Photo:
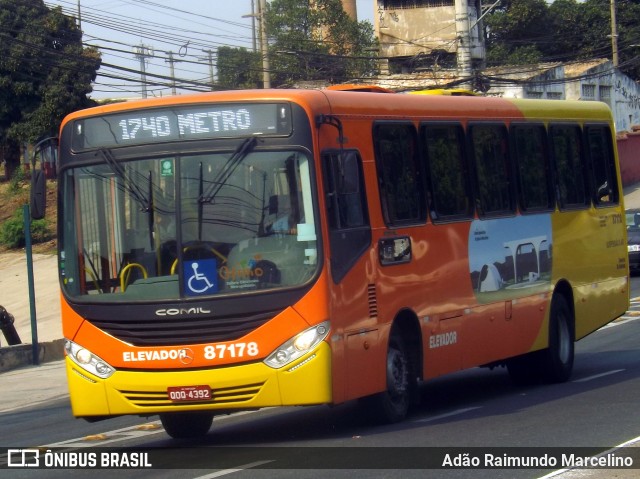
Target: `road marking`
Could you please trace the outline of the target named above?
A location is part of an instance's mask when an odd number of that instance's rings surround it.
[[[537,479],[549,479],[563,474],[563,478],[565,479],[589,477],[594,477],[596,469],[588,469],[574,467],[576,468],[566,468],[554,471],[546,475],[542,476]],[[615,452],[618,450],[628,446],[633,446],[639,442],[640,442],[640,436],[639,436],[616,446],[594,457],[601,456]],[[605,478],[605,475],[600,476]]]
[[[640,319],[640,316],[628,316],[626,314],[611,322],[600,328],[600,330],[603,330],[612,327],[614,327],[622,325],[632,321],[636,321]]]
[[[257,467],[261,465],[269,463],[274,462],[274,460],[264,460],[262,461],[258,461],[239,466],[236,468],[222,470],[217,472],[194,478],[195,479],[210,479],[238,472]]]
[[[101,446],[117,442],[149,436],[160,433],[166,433],[159,420],[143,424],[136,425],[83,437],[71,439],[55,443],[45,445],[39,447],[74,447],[81,448]],[[217,417],[213,425],[214,426],[224,420],[230,418],[249,414],[253,414],[258,411],[239,411],[239,412],[223,416]],[[269,408],[262,408],[264,410]]]
[[[598,374],[584,378],[578,379],[571,382],[575,382],[573,383],[585,382],[607,376],[624,371],[626,370],[624,369],[617,369],[619,370],[614,370]]]
[[[463,414],[467,412],[482,408],[482,406],[476,406],[478,407],[473,407],[461,409],[428,418],[415,420],[414,422],[418,423],[435,421],[441,419]]]
[[[160,420],[155,422],[133,426],[98,434],[68,440],[50,444],[41,447],[65,447],[82,448],[100,446],[113,443],[152,435],[160,433],[164,433],[164,429],[160,426]]]

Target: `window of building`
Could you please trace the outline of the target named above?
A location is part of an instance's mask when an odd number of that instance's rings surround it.
[[[599,86],[599,100],[605,103],[610,107],[612,106],[612,87],[608,85],[603,85]]]
[[[592,84],[583,84],[582,83],[581,88],[582,93],[581,94],[583,98],[590,99],[595,99],[596,86]]]
[[[383,0],[382,7],[385,10],[412,9],[448,6],[454,6],[454,0]]]

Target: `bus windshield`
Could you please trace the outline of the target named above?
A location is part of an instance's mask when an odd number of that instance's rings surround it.
[[[98,164],[67,169],[60,179],[62,202],[61,276],[65,293],[78,300],[97,301],[121,301],[182,298],[221,295],[302,285],[314,276],[317,265],[316,227],[314,218],[310,160],[306,153],[297,150],[271,151],[255,150],[256,139],[251,138],[241,142],[234,152],[216,152],[147,158],[125,161],[116,159],[111,151],[101,149],[97,157],[105,161]]]

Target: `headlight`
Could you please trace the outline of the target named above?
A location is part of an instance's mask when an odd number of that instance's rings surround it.
[[[283,344],[268,356],[264,361],[265,364],[275,369],[283,367],[301,357],[313,349],[328,336],[330,329],[330,324],[328,320],[304,331]]]
[[[97,356],[92,353],[88,350],[71,341],[67,340],[65,343],[65,349],[68,356],[73,362],[83,369],[90,373],[103,379],[110,377],[115,372],[114,368]]]

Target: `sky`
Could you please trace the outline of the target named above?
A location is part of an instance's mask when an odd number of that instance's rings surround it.
[[[221,46],[253,48],[252,19],[242,17],[252,13],[252,0],[43,0],[48,7],[60,6],[65,14],[77,17],[79,8],[84,43],[98,47],[102,53],[102,64],[91,97],[95,99],[141,97],[145,92],[147,97],[172,95],[170,80],[172,64],[175,77],[186,80],[183,88],[176,89],[178,94],[204,90],[202,84],[210,80],[210,58],[215,62],[215,50]],[[357,0],[358,20],[368,20],[373,24],[374,0]],[[147,81],[154,81],[162,85],[148,85],[144,93],[140,83],[142,69],[146,72]],[[144,58],[136,53],[145,53],[143,65],[140,61]],[[259,0],[255,0],[256,8]]]

